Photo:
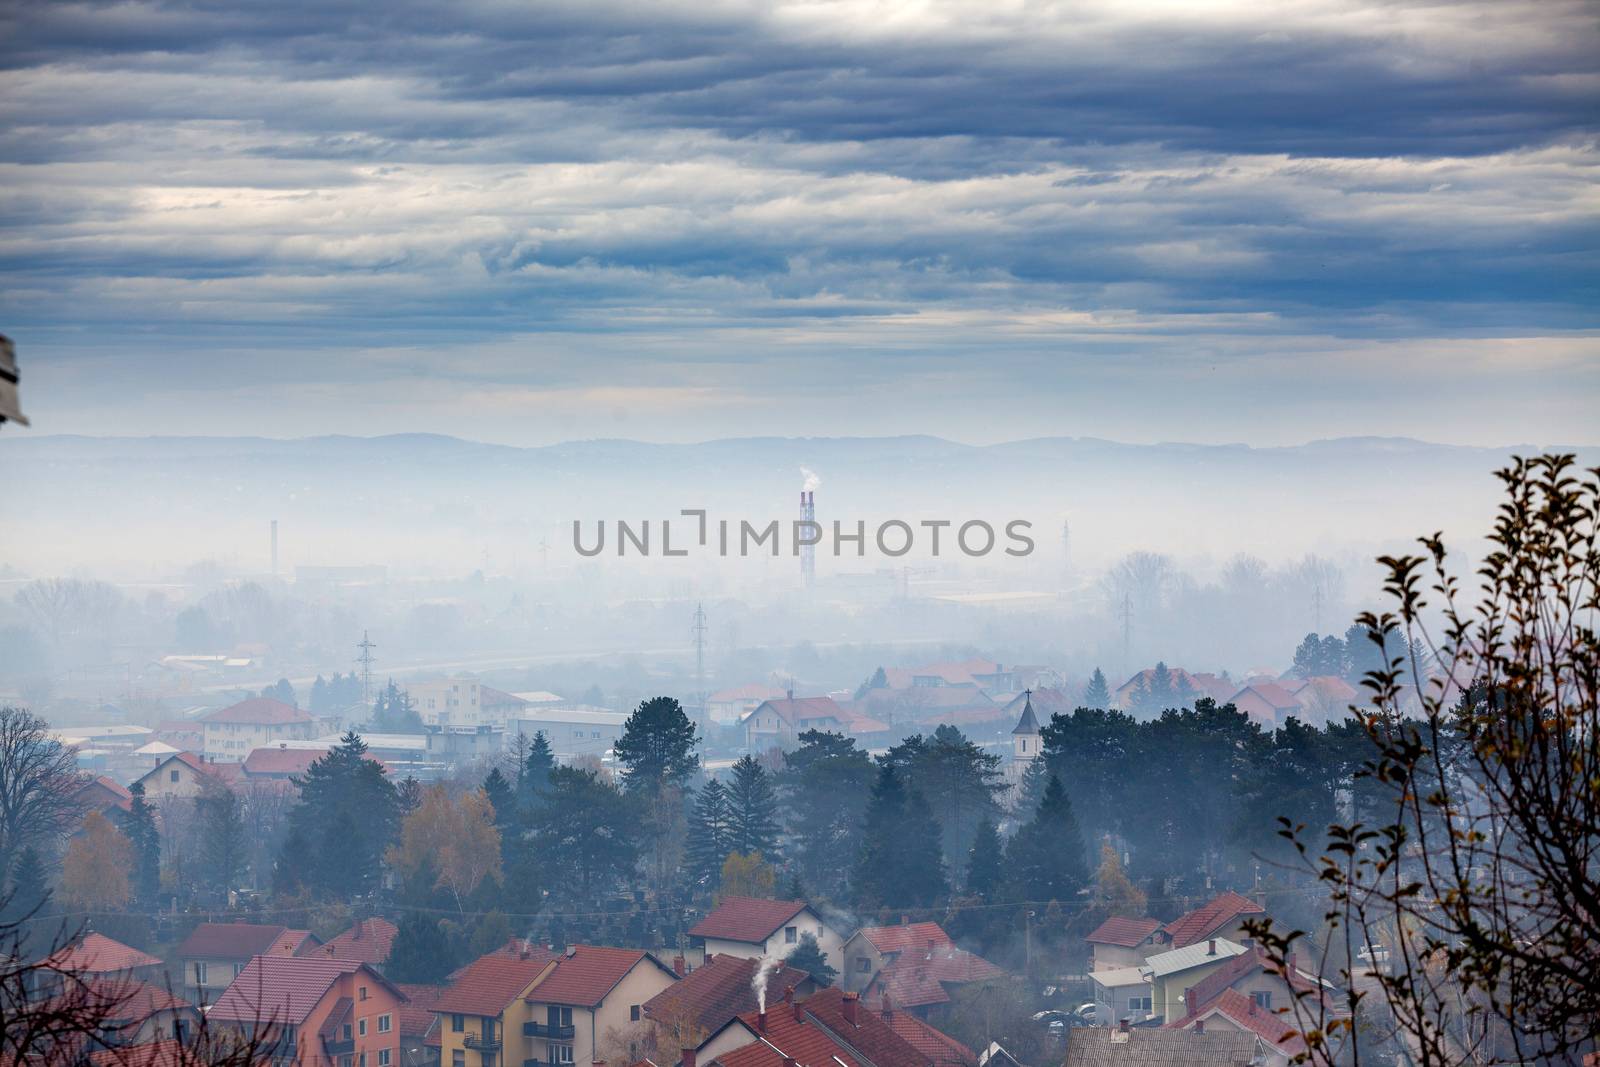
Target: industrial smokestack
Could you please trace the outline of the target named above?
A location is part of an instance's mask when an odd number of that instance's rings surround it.
[[[815,524],[814,492],[809,487],[800,493],[800,529],[807,531],[807,540],[814,542],[821,534]],[[803,543],[801,547],[801,564],[803,584],[808,588],[813,587],[815,576],[815,552],[814,543]],[[813,477],[808,473],[808,486]]]

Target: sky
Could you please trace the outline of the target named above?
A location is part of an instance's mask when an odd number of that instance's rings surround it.
[[[317,435],[426,431],[522,445],[601,436],[673,441],[742,436],[934,434],[975,444],[1047,435],[1277,444],[1348,435],[1400,435],[1467,444],[1593,443],[1600,390],[1600,30],[1594,6],[1568,0],[1402,3],[1296,0],[1268,3],[810,0],[804,1],[343,3],[339,0],[0,3],[0,321],[19,349],[29,433]]]

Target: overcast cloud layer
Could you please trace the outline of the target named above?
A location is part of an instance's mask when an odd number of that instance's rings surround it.
[[[934,433],[977,442],[1049,434],[1266,442],[1384,432],[1476,443],[1591,441],[1600,385],[1597,298],[1600,42],[1593,5],[1559,0],[1477,3],[716,3],[201,3],[6,3],[0,95],[0,313],[23,354],[25,402],[42,432],[303,434],[427,430],[520,443],[609,435],[679,440],[758,433]]]

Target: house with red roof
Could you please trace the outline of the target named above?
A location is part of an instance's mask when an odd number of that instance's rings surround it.
[[[1091,972],[1136,967],[1142,964],[1151,952],[1161,950],[1166,946],[1163,940],[1157,948],[1162,925],[1159,920],[1145,917],[1114,917],[1105,920],[1084,938],[1091,948]]]
[[[1320,728],[1330,723],[1340,723],[1349,718],[1351,707],[1364,707],[1370,704],[1369,697],[1343,679],[1336,676],[1314,676],[1306,679],[1285,679],[1279,684],[1293,696],[1301,709],[1297,716],[1301,721]]]
[[[142,1045],[172,1039],[181,1040],[194,1033],[200,1021],[200,1014],[194,1006],[160,986],[147,981],[123,977],[100,976],[91,978],[68,994],[61,994],[77,1004],[91,1003],[103,1007],[102,1020],[98,1030],[79,1052]]]
[[[774,900],[726,895],[715,908],[688,930],[692,948],[702,960],[716,954],[748,958],[784,958],[794,951],[804,934],[813,935],[830,966],[840,970],[844,937],[803,900]]]
[[[559,954],[525,945],[517,952],[500,951],[482,957],[456,972],[435,1005],[442,1063],[463,1067],[484,1067],[532,1061],[550,1065],[587,1064],[598,1058],[639,1059],[654,1029],[643,1013],[643,1005],[677,979],[675,973],[648,952],[575,944]]]
[[[1245,921],[1257,918],[1266,914],[1266,909],[1259,903],[1234,891],[1226,891],[1199,907],[1185,913],[1167,924],[1153,936],[1157,951],[1183,948],[1207,939],[1219,937],[1243,944],[1253,943],[1253,939],[1243,925]]]
[[[357,961],[295,956],[257,956],[235,977],[207,1013],[209,1024],[259,1033],[264,1029],[276,1040],[274,1062],[287,1067],[399,1067],[399,1015],[405,995],[369,965]]]
[[[764,701],[786,699],[786,690],[774,686],[762,684],[749,684],[740,686],[722,689],[710,694],[706,699],[707,712],[712,721],[718,723],[738,723]]]
[[[791,748],[797,744],[799,735],[808,730],[816,730],[843,733],[847,732],[847,726],[856,716],[845,712],[832,698],[826,696],[795,698],[791,692],[783,698],[763,701],[740,721],[745,731],[748,752],[760,752],[772,747]]]
[[[1184,992],[1186,1011],[1181,1018],[1167,1022],[1167,1029],[1251,1032],[1262,1039],[1271,1054],[1267,1062],[1277,1067],[1288,1063],[1307,1048],[1288,1011],[1298,998],[1323,996],[1327,985],[1318,977],[1298,968],[1292,955],[1286,962],[1285,973],[1279,973],[1259,950],[1254,948],[1230,959]]]
[[[939,924],[931,921],[896,925],[864,927],[849,938],[843,948],[844,966],[841,970],[839,985],[848,991],[863,992],[887,963],[891,962],[908,949],[915,951],[934,947],[953,947],[953,942]]]
[[[317,950],[317,954],[330,958],[353,959],[370,964],[380,969],[388,960],[398,929],[395,924],[380,916],[359,921],[350,929],[329,940]]]
[[[250,780],[288,780],[305,775],[313,763],[327,755],[332,746],[316,747],[289,746],[285,741],[275,745],[256,748],[250,751],[242,761],[243,775]]]
[[[132,796],[129,790],[104,774],[86,778],[74,795],[74,801],[85,815],[96,812],[114,821],[131,810]]]
[[[90,1067],[192,1067],[193,1054],[182,1040],[169,1039],[110,1049],[104,1049],[91,1053],[88,1059]]]
[[[227,787],[231,777],[221,771],[221,766],[206,761],[203,757],[192,752],[180,751],[159,760],[156,765],[136,781],[144,787],[147,799],[157,805],[172,798],[186,799],[196,797],[207,788]]]
[[[401,1067],[440,1067],[439,1017],[433,1010],[447,987],[441,985],[410,983],[395,983],[407,999],[400,1009],[399,1018]]]
[[[165,966],[161,959],[97,932],[89,932],[82,937],[60,948],[42,962],[44,967],[83,979],[109,980],[126,982],[156,980]]]
[[[1266,729],[1274,729],[1292,716],[1298,716],[1302,711],[1302,706],[1295,696],[1275,681],[1255,680],[1235,692],[1227,701],[1249,716],[1251,720]]]
[[[242,762],[251,751],[284,740],[311,740],[317,735],[317,721],[307,711],[273,698],[259,697],[242,701],[202,716],[198,721],[202,729],[204,755],[213,762]]]
[[[738,1015],[691,1052],[685,1052],[682,1067],[932,1067],[941,1060],[903,1037],[880,1013],[868,1009],[854,993],[829,987],[804,1000],[789,996],[769,999],[764,1008]],[[940,1056],[956,1054],[953,1049]]]
[[[670,1051],[695,1046],[708,1035],[720,1029],[736,1016],[757,1010],[758,1004],[754,983],[761,961],[754,958],[715,954],[644,1004],[644,1015],[657,1028],[656,1048]],[[817,990],[816,982],[804,971],[781,963],[767,974],[766,989],[769,997],[775,998],[790,994],[796,999],[805,999]]]
[[[200,1004],[211,1004],[255,956],[293,957],[310,955],[321,942],[308,931],[292,929],[283,926],[242,923],[202,923],[195,927],[174,952],[182,967],[182,985],[186,994]]]

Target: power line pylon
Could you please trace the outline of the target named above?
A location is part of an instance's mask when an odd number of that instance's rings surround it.
[[[361,654],[356,661],[361,666],[362,692],[362,699],[363,705],[370,705],[372,701],[371,692],[371,686],[372,668],[375,661],[372,652],[377,646],[371,642],[368,636],[368,632],[364,629],[362,642],[358,644]]]

